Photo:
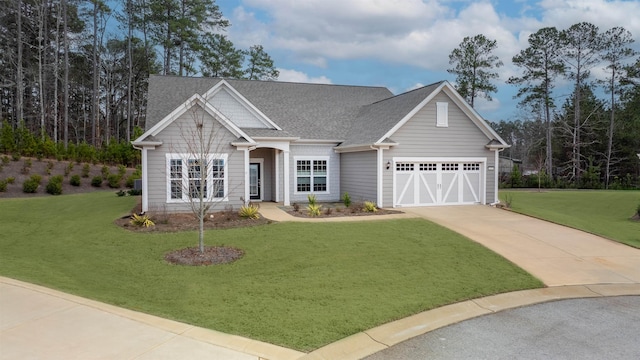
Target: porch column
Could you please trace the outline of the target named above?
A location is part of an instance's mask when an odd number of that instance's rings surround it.
[[[249,203],[250,199],[250,176],[249,172],[250,156],[250,152],[249,148],[245,148],[244,151],[244,202],[246,206]]]
[[[284,194],[284,206],[289,206],[290,204],[290,198],[289,181],[290,183],[289,176],[289,151],[285,150],[283,154],[284,154],[283,165],[284,189],[283,188]]]
[[[381,208],[384,206],[383,203],[383,166],[384,168],[383,159],[383,148],[378,146],[377,151],[377,206]]]
[[[493,165],[494,171],[494,204],[499,202],[498,192],[499,176],[498,165],[499,167],[499,156],[500,150],[495,149],[497,150],[494,151],[495,156],[494,157],[494,167]]]
[[[147,148],[142,146],[141,159],[141,165],[143,170],[142,173],[142,212],[148,211],[149,204],[148,197],[148,177],[147,154]]]
[[[275,148],[274,153],[275,183],[276,184],[275,189],[275,202],[280,202],[280,183],[279,170],[280,164],[279,158],[280,150],[276,149]]]

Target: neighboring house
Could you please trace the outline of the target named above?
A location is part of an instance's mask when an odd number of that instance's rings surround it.
[[[228,206],[238,207],[249,201],[272,201],[285,203],[306,202],[308,194],[315,194],[319,201],[338,201],[346,191],[354,201],[370,200],[382,207],[394,207],[463,204],[486,204],[498,202],[498,153],[508,146],[447,82],[440,82],[394,96],[387,88],[373,87],[163,76],[150,76],[146,132],[131,143],[142,152],[143,186],[142,211],[163,209],[170,212],[188,211],[188,190],[179,189],[190,182],[190,174],[199,164],[198,160],[189,157],[184,134],[194,125],[193,117],[201,117],[207,125],[216,127],[215,149],[207,159],[207,197],[221,202],[220,209]]]

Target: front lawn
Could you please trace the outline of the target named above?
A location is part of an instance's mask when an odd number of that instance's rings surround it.
[[[512,210],[603,236],[640,249],[640,222],[631,219],[640,203],[640,191],[615,191],[573,190],[561,191],[555,190],[538,192],[537,190],[525,191],[511,191],[501,190],[500,197],[504,203],[506,197],[512,197]]]
[[[206,231],[206,244],[234,246],[245,250],[245,256],[233,264],[204,267],[186,267],[167,264],[162,258],[168,250],[197,245],[197,233],[133,233],[113,225],[113,220],[128,213],[136,199],[101,192],[91,194],[40,198],[0,200],[0,274],[128,308],[225,332],[244,336],[304,351],[308,351],[377,325],[446,304],[490,294],[544,286],[539,281],[494,253],[459,235],[427,221],[416,219],[342,223],[282,223],[237,229]]]

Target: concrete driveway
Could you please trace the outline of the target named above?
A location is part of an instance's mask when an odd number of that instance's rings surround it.
[[[621,284],[640,283],[640,250],[584,232],[508,211],[486,206],[447,206],[441,207],[404,208],[403,211],[425,218],[462,234],[501,255],[540,279],[548,286],[595,284]]]

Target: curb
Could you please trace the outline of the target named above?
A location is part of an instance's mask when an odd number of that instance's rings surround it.
[[[592,284],[588,285],[557,286],[544,288],[519,291],[489,296],[465,301],[437,308],[382,325],[353,335],[318,349],[299,358],[299,360],[331,360],[335,359],[352,360],[361,359],[399,343],[440,328],[477,317],[515,308],[554,301],[569,299],[606,297],[611,296],[640,296],[640,284]]]

